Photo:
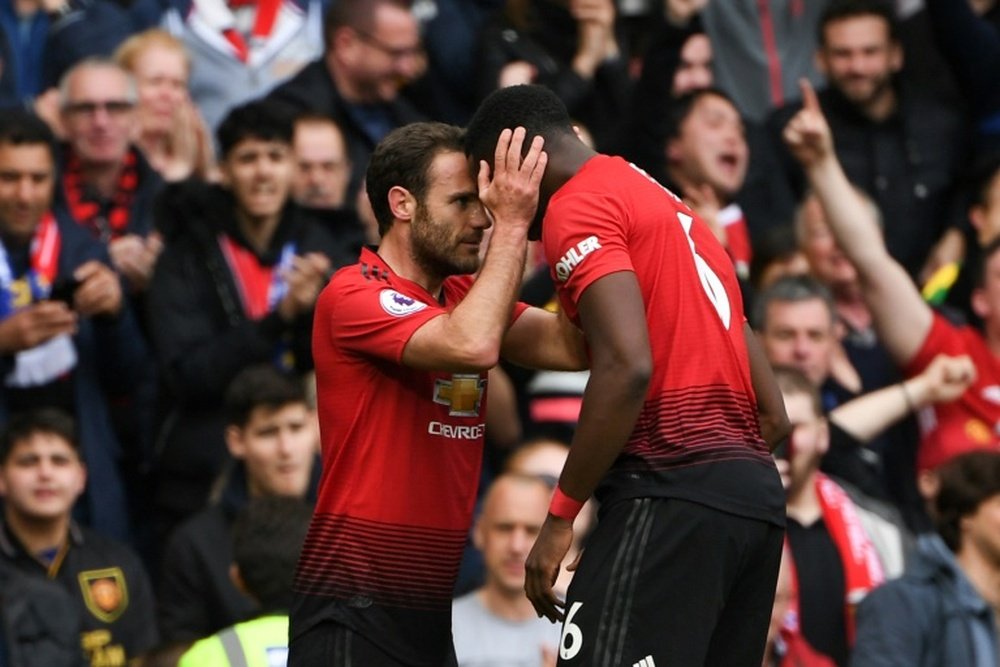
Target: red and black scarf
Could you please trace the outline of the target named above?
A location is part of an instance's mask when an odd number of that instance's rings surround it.
[[[139,183],[136,151],[130,148],[125,157],[114,196],[110,201],[102,201],[91,188],[82,182],[82,165],[78,157],[70,150],[63,179],[64,190],[70,213],[76,221],[96,238],[106,241],[120,237],[126,233],[131,217],[131,208]]]

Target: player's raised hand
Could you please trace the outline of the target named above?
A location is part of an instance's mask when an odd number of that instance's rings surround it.
[[[492,177],[488,163],[481,161],[478,176],[479,198],[498,225],[510,224],[529,225],[534,217],[538,202],[539,189],[547,161],[547,154],[542,150],[544,141],[540,136],[533,137],[529,149],[522,159],[522,148],[527,135],[523,126],[512,130],[504,129],[498,138],[495,150]]]
[[[786,125],[783,132],[784,141],[797,160],[806,168],[817,165],[825,159],[834,155],[831,132],[821,108],[815,91],[807,79],[802,79],[799,84],[802,93],[803,107]]]

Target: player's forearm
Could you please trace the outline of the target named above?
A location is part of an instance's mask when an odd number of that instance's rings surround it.
[[[610,357],[602,359],[597,355],[584,396],[579,419],[568,458],[558,484],[564,493],[578,500],[585,500],[590,497],[629,439],[644,403],[651,375],[651,363],[637,355],[631,358],[617,359]]]
[[[781,393],[774,378],[772,370],[766,356],[749,324],[744,323],[744,336],[747,346],[752,385],[755,393],[761,436],[771,450],[791,432],[791,426],[786,414]]]
[[[456,364],[467,364],[469,368],[486,369],[497,364],[502,340],[510,320],[514,303],[519,290],[524,268],[527,239],[527,228],[506,226],[495,230],[480,273],[466,297],[449,315],[445,328],[445,336],[456,351]]]

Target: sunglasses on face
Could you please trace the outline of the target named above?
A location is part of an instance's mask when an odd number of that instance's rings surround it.
[[[115,116],[119,116],[131,111],[134,107],[134,103],[127,100],[111,100],[102,102],[87,101],[71,102],[65,105],[64,109],[68,114],[79,116],[92,116],[96,115],[98,111],[104,111],[110,115]]]

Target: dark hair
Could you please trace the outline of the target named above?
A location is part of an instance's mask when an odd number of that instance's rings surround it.
[[[299,499],[280,496],[265,496],[253,499],[238,515],[233,527],[233,556],[244,585],[264,610],[290,609],[294,574],[300,551],[308,530],[311,514],[309,506]]]
[[[303,382],[297,378],[281,371],[268,363],[249,367],[241,371],[232,381],[227,388],[224,399],[224,406],[227,424],[242,427],[246,425],[254,409],[261,407],[276,409],[292,404],[309,404]]]
[[[883,19],[888,27],[890,39],[895,42],[899,39],[897,22],[893,5],[885,0],[832,0],[821,15],[818,24],[818,43],[821,47],[826,45],[825,34],[826,29],[829,24],[851,18],[866,16],[875,16]]]
[[[990,190],[994,180],[1000,177],[1000,152],[991,152],[975,161],[968,175],[969,204],[983,206],[988,203]]]
[[[751,285],[757,289],[761,289],[761,280],[767,268],[777,262],[787,261],[796,255],[799,251],[794,228],[790,225],[784,224],[767,229],[755,245],[749,269]]]
[[[836,313],[834,301],[829,289],[815,278],[808,275],[801,276],[784,276],[757,295],[752,308],[752,323],[755,330],[763,331],[766,327],[768,308],[772,302],[801,302],[817,299],[823,302],[830,316],[831,326],[836,321]]]
[[[791,366],[781,365],[772,366],[773,373],[778,387],[782,394],[791,395],[805,395],[809,400],[816,417],[823,417],[824,413],[819,388],[799,369]]]
[[[1000,493],[1000,452],[984,450],[976,450],[956,456],[937,468],[939,488],[935,501],[935,522],[937,530],[950,548],[957,552],[961,547],[961,519],[975,513],[980,505],[986,500]]]
[[[17,445],[39,434],[54,435],[64,440],[76,451],[78,456],[81,455],[74,419],[64,411],[54,408],[42,408],[35,410],[17,414],[10,418],[0,437],[0,464],[6,464],[11,453]]]
[[[366,174],[366,189],[372,209],[378,223],[379,234],[384,235],[393,224],[394,217],[388,205],[388,194],[391,188],[398,186],[407,189],[419,202],[423,202],[429,186],[429,168],[437,155],[444,152],[463,152],[463,132],[459,127],[437,122],[419,122],[406,125],[391,131],[378,145],[371,156]]]
[[[263,141],[275,141],[291,145],[293,134],[293,123],[291,110],[282,103],[264,99],[252,101],[246,104],[233,108],[227,115],[218,128],[216,134],[222,156],[226,158],[235,146],[247,139],[255,139]]]
[[[662,119],[661,134],[665,141],[676,138],[680,135],[682,126],[690,115],[694,107],[703,97],[712,96],[720,98],[726,101],[741,114],[737,105],[731,97],[720,89],[713,87],[704,87],[684,93],[669,103],[665,114]]]
[[[572,121],[564,104],[550,89],[539,85],[518,85],[495,90],[481,103],[469,123],[466,131],[465,152],[477,160],[486,160],[491,164],[497,140],[503,130],[520,126],[526,129],[527,137],[541,136],[548,140],[557,135],[574,136]],[[524,154],[530,147],[530,141],[524,144]]]
[[[18,108],[0,109],[0,145],[26,146],[31,145],[44,145],[48,150],[50,155],[54,157],[55,137],[50,127],[34,113]]]
[[[336,0],[327,12],[324,19],[323,31],[326,42],[327,48],[331,47],[333,34],[336,30],[346,27],[358,31],[369,33],[375,29],[375,15],[378,5],[389,5],[410,12],[410,3],[406,0]]]

